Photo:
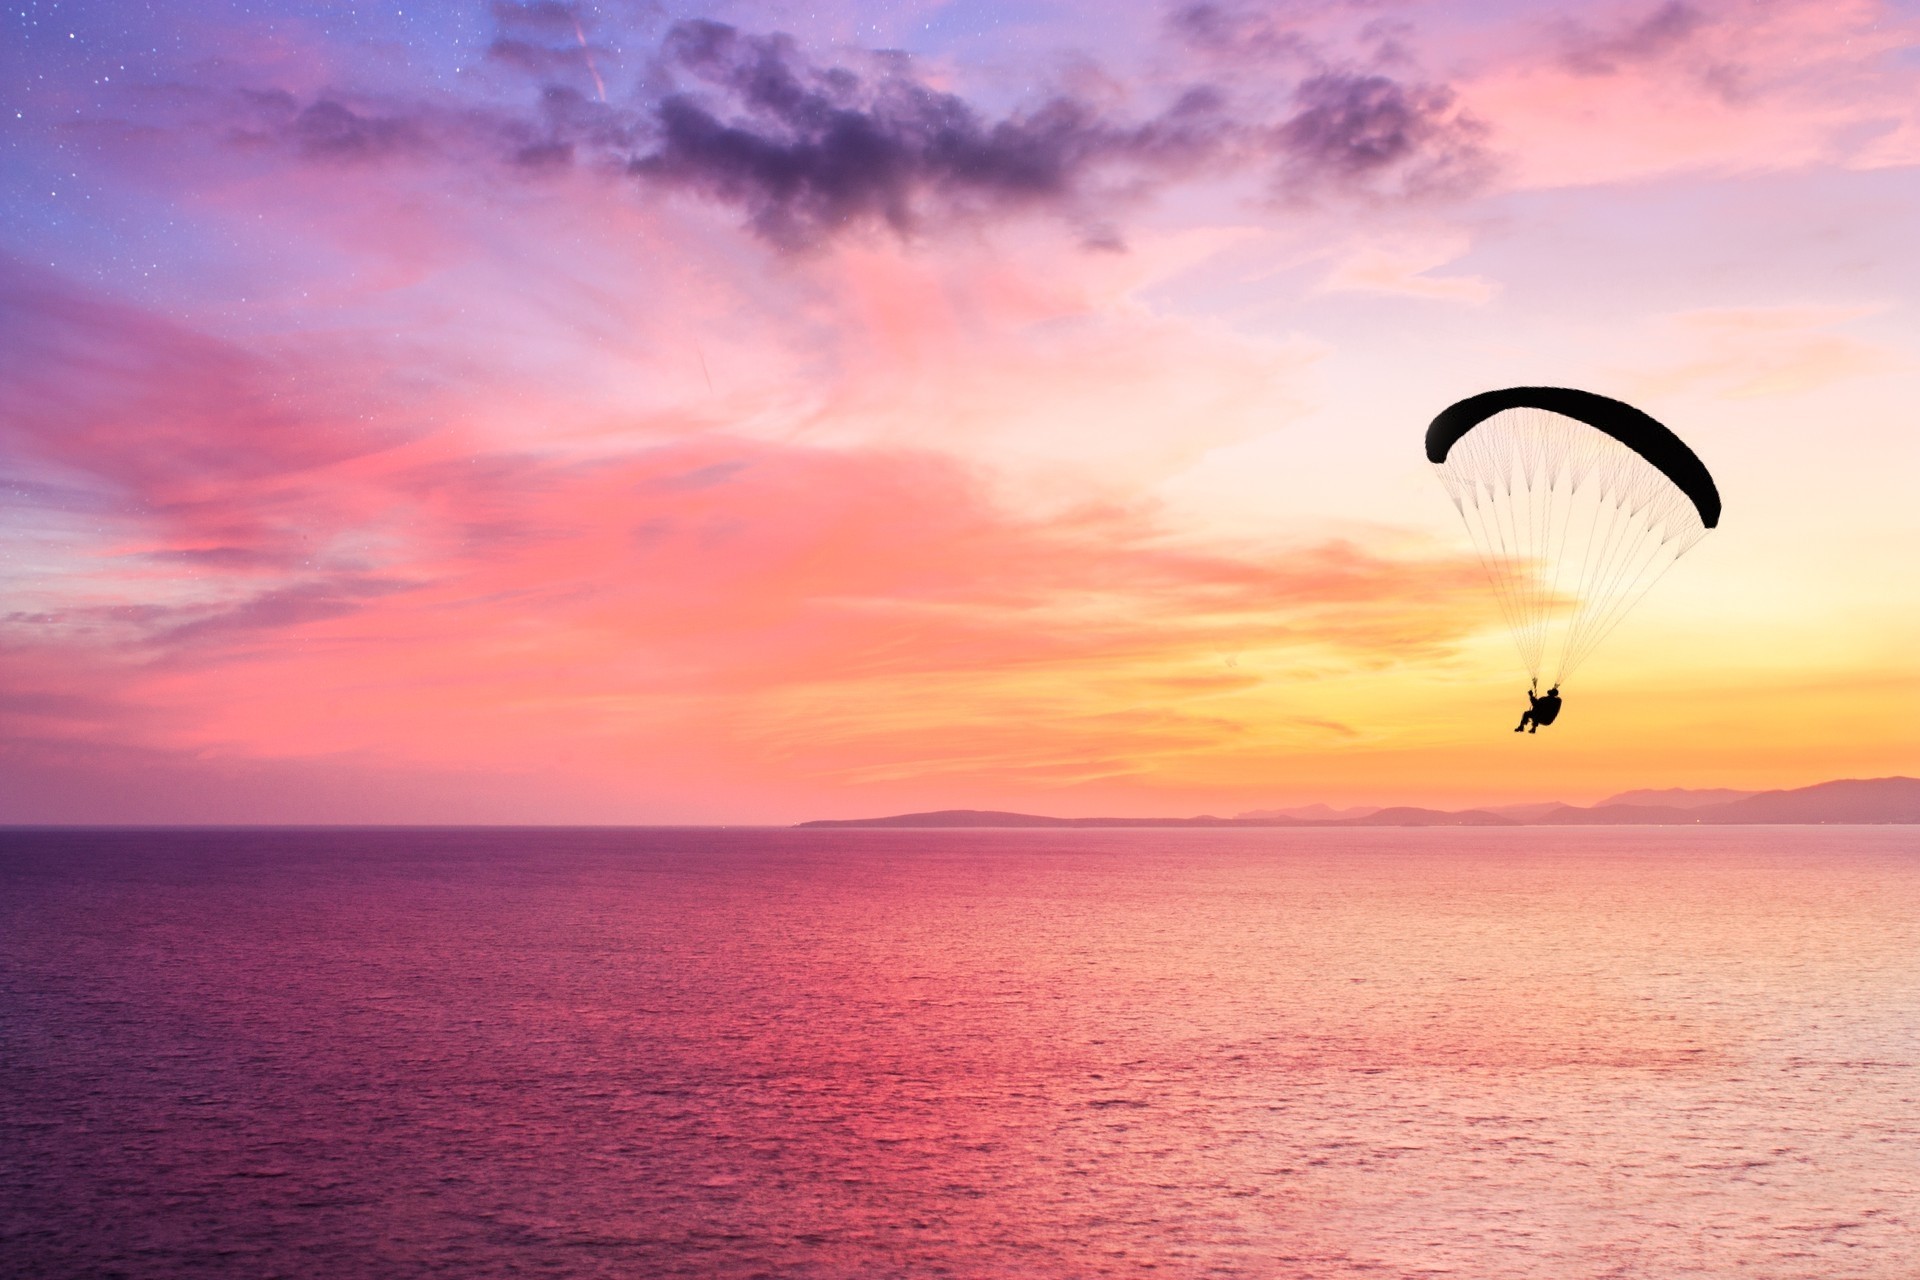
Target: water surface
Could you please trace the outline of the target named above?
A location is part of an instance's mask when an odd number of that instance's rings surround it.
[[[1897,828],[947,832],[706,830],[0,833],[0,1273],[15,1276],[785,1276],[1716,1277],[1912,1279],[1920,1260],[1920,832]]]

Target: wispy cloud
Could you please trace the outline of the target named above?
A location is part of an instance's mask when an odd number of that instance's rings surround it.
[[[1915,126],[1920,77],[1908,55],[1916,33],[1911,16],[1879,0],[1783,4],[1758,8],[1678,0],[1648,9],[1639,6],[1543,24],[1536,48],[1488,62],[1479,73],[1454,86],[1468,108],[1491,128],[1486,145],[1503,158],[1505,180],[1523,186],[1609,183],[1689,170],[1726,173],[1902,162]]]
[[[590,451],[488,439],[468,401],[451,402],[417,428],[404,401],[367,416],[381,368],[325,348],[228,341],[16,266],[6,298],[13,350],[3,462],[10,472],[59,471],[65,485],[34,484],[43,506],[13,514],[60,541],[86,572],[37,581],[31,606],[0,620],[0,679],[16,698],[0,710],[0,739],[25,773],[106,748],[232,758],[379,759],[399,769],[488,769],[524,752],[592,742],[598,769],[618,769],[631,750],[705,752],[773,775],[934,776],[968,753],[1034,779],[1101,775],[1123,756],[1132,770],[1225,734],[1250,712],[1209,704],[1256,688],[1279,654],[1342,667],[1443,658],[1484,623],[1477,566],[1464,559],[1328,541],[1256,546],[1177,539],[1153,502],[1087,485],[1080,497],[1022,509],[979,463],[917,443],[853,437],[814,446],[717,430],[599,440]],[[1062,313],[1059,299],[993,301],[1012,281],[984,280],[974,301],[1026,322]],[[1026,727],[997,746],[944,732],[992,707]],[[811,763],[794,765],[787,718],[823,698]],[[871,257],[846,264],[870,288],[939,287],[922,265],[882,282]],[[1178,333],[1149,327],[1132,365]],[[1007,376],[1001,351],[968,376]],[[1272,377],[1253,352],[1242,375]],[[1220,653],[1265,656],[1224,669]],[[1068,345],[1048,361],[1089,359]]]
[[[1653,396],[1700,390],[1732,398],[1789,395],[1815,390],[1852,378],[1902,369],[1904,363],[1899,354],[1880,343],[1846,332],[1844,326],[1887,310],[1884,305],[1812,305],[1698,309],[1663,317],[1659,323],[1661,348],[1675,354],[1635,378]]]
[[[1562,60],[1568,68],[1583,75],[1615,75],[1626,65],[1654,60],[1681,48],[1702,29],[1709,19],[1699,7],[1684,0],[1669,0],[1648,12],[1598,31],[1575,19],[1565,19],[1562,28]]]
[[[1499,290],[1494,282],[1478,275],[1440,274],[1438,269],[1461,258],[1470,248],[1468,237],[1459,231],[1443,229],[1410,229],[1394,233],[1376,233],[1342,249],[1317,287],[1324,292],[1357,292],[1476,304],[1489,301]]]

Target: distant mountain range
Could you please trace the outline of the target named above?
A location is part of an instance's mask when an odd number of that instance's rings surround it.
[[[1596,808],[1614,805],[1658,806],[1685,809],[1696,809],[1746,798],[1760,793],[1722,788],[1702,789],[1669,788],[1633,790],[1617,794],[1599,802]]]
[[[1228,818],[1207,815],[1185,818],[1063,818],[997,811],[949,810],[863,819],[819,820],[798,824],[806,828],[1004,828],[1493,826],[1558,825],[1920,824],[1920,778],[1892,777],[1832,781],[1798,789],[1757,792],[1670,789],[1623,792],[1589,808],[1554,803],[1449,811],[1406,806],[1335,810],[1321,804],[1291,809],[1257,810]]]

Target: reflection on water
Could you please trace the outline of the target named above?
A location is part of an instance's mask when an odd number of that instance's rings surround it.
[[[1920,838],[1915,829],[1437,831],[0,833],[0,1273],[23,1276],[1097,1276],[1821,1277],[1912,1280],[1920,1266]]]

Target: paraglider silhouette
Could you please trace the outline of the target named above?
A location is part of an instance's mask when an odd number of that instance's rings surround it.
[[[1630,404],[1568,388],[1518,387],[1478,394],[1451,405],[1433,420],[1425,436],[1426,453],[1469,531],[1531,684],[1528,709],[1515,732],[1553,723],[1561,711],[1566,682],[1669,568],[1720,522],[1721,501],[1714,479],[1694,452],[1665,426]],[[1552,672],[1547,695],[1536,695],[1543,670]]]
[[[1544,697],[1536,696],[1537,685],[1528,694],[1530,709],[1523,713],[1519,724],[1513,732],[1536,732],[1540,725],[1550,725],[1558,716],[1563,701],[1557,686],[1552,687]]]

